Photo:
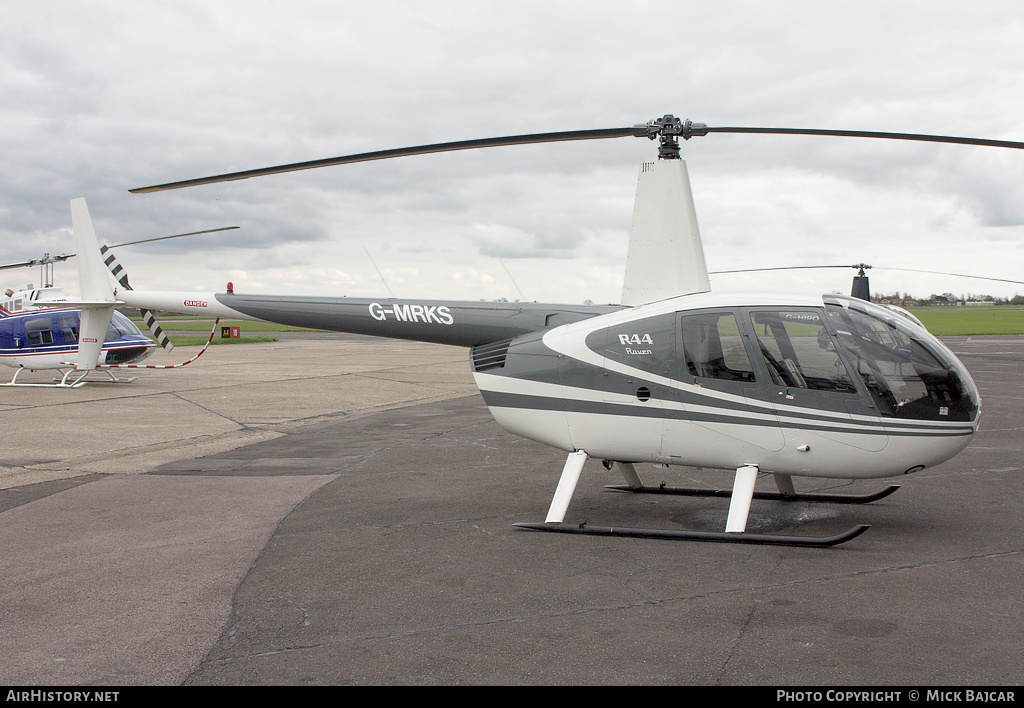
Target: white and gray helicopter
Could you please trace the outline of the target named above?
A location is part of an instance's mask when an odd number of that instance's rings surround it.
[[[679,140],[712,133],[780,133],[928,141],[1022,149],[1024,143],[914,134],[798,129],[712,127],[668,116],[628,128],[537,134],[410,147],[279,166],[130,190],[145,193],[326,166],[456,150],[535,143],[634,136],[660,140],[658,160],[641,164],[621,304],[600,306],[251,295],[235,293],[164,293],[128,290],[109,278],[90,227],[75,230],[80,262],[83,299],[93,304],[83,314],[79,367],[88,367],[114,305],[270,322],[468,347],[475,381],[496,422],[507,431],[563,450],[568,455],[545,520],[520,527],[559,532],[828,547],[852,539],[869,527],[860,524],[830,537],[747,533],[747,517],[753,498],[846,503],[866,503],[893,493],[897,486],[862,495],[797,492],[793,477],[863,480],[900,476],[940,464],[965,449],[978,427],[981,399],[967,369],[947,347],[907,314],[856,298],[833,295],[719,294],[711,291],[685,163],[680,159]],[[731,498],[724,531],[608,527],[563,521],[585,462],[591,457],[619,470],[626,481],[621,490],[643,493],[727,496]],[[731,490],[695,489],[644,485],[636,471],[637,462],[729,470],[733,476]],[[779,492],[754,491],[759,475],[772,475]]]

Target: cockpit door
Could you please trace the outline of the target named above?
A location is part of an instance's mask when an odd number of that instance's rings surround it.
[[[763,452],[781,450],[784,441],[775,413],[759,383],[745,342],[746,338],[733,311],[720,309],[677,312],[676,370],[674,375],[679,403],[685,408],[694,428],[694,439],[666,438],[662,452],[669,457],[692,458],[697,450],[708,450],[709,459],[723,460],[734,454],[736,465],[754,463],[763,459]]]
[[[875,409],[838,352],[834,335],[827,326],[824,311],[816,308],[777,308],[748,308],[743,325],[752,329],[752,341],[758,351],[758,363],[767,375],[763,379],[765,389],[778,414],[788,445],[796,449],[813,448],[816,441],[826,441],[867,451],[881,451],[887,444],[888,438]]]

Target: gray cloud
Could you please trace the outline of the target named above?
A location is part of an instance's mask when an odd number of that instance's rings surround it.
[[[289,174],[163,194],[129,195],[132,187],[236,170],[401,146],[502,135],[631,125],[670,112],[714,125],[765,125],[921,132],[1024,140],[1024,30],[1015,2],[991,2],[962,13],[959,3],[863,3],[840,7],[815,3],[628,3],[357,3],[181,2],[165,5],[41,1],[0,7],[0,262],[10,262],[70,248],[68,199],[85,196],[102,237],[111,242],[237,224],[244,228],[222,238],[168,242],[122,255],[136,282],[153,288],[222,287],[227,269],[241,285],[270,291],[381,288],[363,246],[404,274],[409,286],[475,299],[473,288],[509,283],[496,258],[514,259],[532,267],[541,299],[615,300],[617,285],[602,274],[621,270],[638,162],[654,158],[654,144],[630,139],[452,153]],[[859,259],[938,270],[953,257],[964,272],[1016,278],[1024,218],[1024,156],[1006,151],[813,138],[714,135],[684,144],[710,267],[716,269]],[[846,289],[847,276],[772,281],[771,285]],[[1001,244],[1000,256],[986,248],[963,249],[962,244]],[[929,282],[911,281],[924,294]]]

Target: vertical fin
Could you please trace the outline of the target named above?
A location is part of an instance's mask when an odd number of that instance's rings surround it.
[[[796,496],[795,488],[791,476],[787,474],[774,473],[773,476],[776,482],[777,487],[781,495],[785,497],[787,496],[792,497]]]
[[[643,484],[639,476],[633,463],[625,462],[616,462],[615,464],[623,475],[628,485],[631,489],[643,489]]]
[[[80,313],[80,321],[78,352],[75,369],[82,371],[95,369],[100,362],[102,348],[115,307],[113,303],[108,307],[83,307]]]
[[[107,269],[103,262],[87,206],[84,198],[75,198],[70,203],[77,252],[81,297],[84,302],[80,317],[79,343],[76,370],[93,370],[99,362],[105,337],[115,306],[115,300]]]
[[[644,163],[640,167],[621,304],[635,306],[681,295],[710,291],[710,283],[705,260],[685,161],[678,159],[660,159],[655,162]]]
[[[81,198],[71,200],[72,221],[77,250],[81,297],[85,301],[108,301],[113,304],[115,298],[106,267],[103,261],[94,229],[85,200]]]

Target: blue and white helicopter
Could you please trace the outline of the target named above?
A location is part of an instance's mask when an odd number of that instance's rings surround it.
[[[77,303],[68,301],[60,288],[46,287],[9,293],[0,306],[0,363],[17,369],[7,386],[39,386],[78,387],[84,384],[87,372],[75,372],[78,355],[80,324],[80,311]],[[99,364],[103,365],[122,364],[135,364],[148,358],[156,347],[157,343],[143,333],[122,313],[114,311],[103,342]],[[59,370],[62,375],[56,383],[27,383],[17,380],[25,370]],[[105,369],[111,382],[126,382]]]
[[[112,370],[120,368],[138,368],[155,350],[158,344],[168,352],[175,347],[149,310],[140,310],[153,336],[145,335],[123,312],[113,311],[102,340],[96,368],[84,371],[77,369],[80,340],[82,308],[89,304],[65,295],[63,289],[53,285],[53,264],[72,258],[75,254],[51,255],[46,253],[42,258],[0,266],[0,270],[39,266],[43,287],[27,286],[19,291],[8,289],[0,301],[0,364],[17,369],[11,380],[1,386],[21,386],[75,388],[84,385],[90,372],[95,371],[106,375],[105,382],[128,383],[136,378],[118,378]],[[110,249],[117,247],[239,228],[227,227],[129,242],[101,247],[107,267],[122,286],[130,287]],[[57,370],[61,375],[51,383],[18,381],[20,376],[26,371]],[[184,364],[168,365],[146,365],[145,368],[174,368],[190,363],[205,351],[205,346],[202,351]],[[82,225],[80,213],[76,220],[73,208],[74,227],[91,229],[91,224]]]

